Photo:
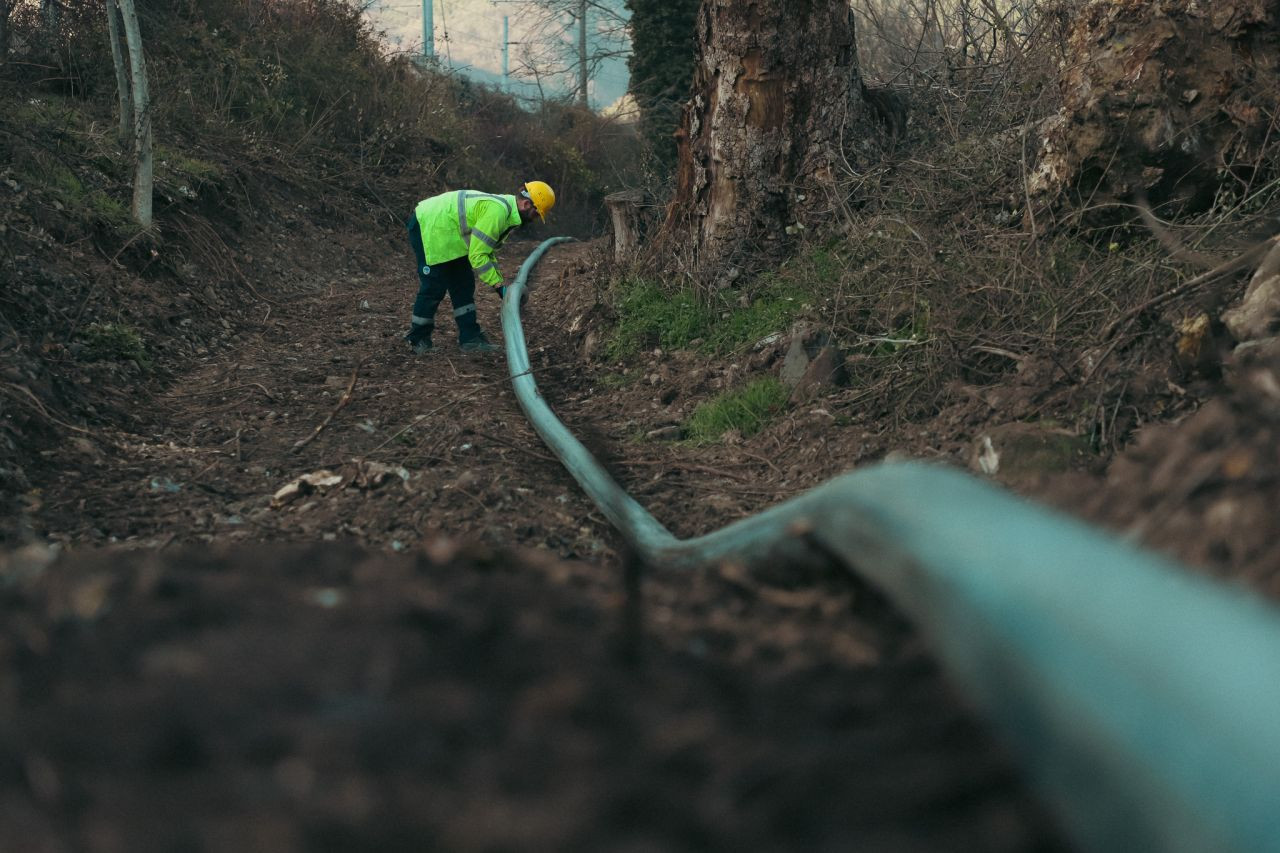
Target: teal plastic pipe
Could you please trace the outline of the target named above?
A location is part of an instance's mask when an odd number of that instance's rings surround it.
[[[1015,749],[1030,777],[1082,848],[1103,851],[1280,851],[1280,612],[1241,589],[1213,582],[1185,568],[951,468],[917,463],[882,464],[842,476],[752,517],[690,540],[677,540],[614,481],[554,415],[539,393],[530,369],[519,313],[519,299],[532,266],[558,238],[544,242],[523,265],[502,310],[507,357],[517,398],[537,432],[601,510],[648,562],[688,567],[728,560],[749,564],[765,561],[834,558],[882,590],[924,632],[953,677]]]

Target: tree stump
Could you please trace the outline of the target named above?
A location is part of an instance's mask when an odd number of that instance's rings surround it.
[[[647,199],[643,190],[627,190],[611,194],[605,198],[605,204],[610,214],[612,226],[614,261],[622,261],[633,252],[639,244],[645,230],[644,211]]]

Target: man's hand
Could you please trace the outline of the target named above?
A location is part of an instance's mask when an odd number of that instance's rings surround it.
[[[527,288],[521,292],[520,307],[523,308],[527,302],[529,296]],[[500,298],[505,301],[506,286],[500,286],[497,288]]]

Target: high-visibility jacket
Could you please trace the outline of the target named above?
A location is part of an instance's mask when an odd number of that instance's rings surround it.
[[[503,284],[494,253],[512,229],[523,224],[515,195],[497,195],[467,190],[458,190],[427,198],[416,206],[415,215],[420,226],[426,265],[431,265],[467,256],[476,275],[486,284],[494,288]]]

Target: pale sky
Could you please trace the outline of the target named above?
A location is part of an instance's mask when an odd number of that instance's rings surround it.
[[[443,60],[451,60],[455,66],[469,66],[497,76],[483,82],[496,82],[502,71],[501,45],[503,15],[509,16],[509,41],[519,42],[524,34],[519,20],[521,8],[526,5],[518,0],[496,3],[491,0],[432,0],[435,34],[435,52]],[[421,0],[374,0],[366,13],[377,30],[385,32],[388,43],[400,49],[417,53],[421,52],[423,8]],[[592,84],[592,107],[599,108],[606,106],[625,94],[628,76],[625,61],[620,59],[606,62]],[[516,53],[520,48],[513,44],[510,49],[510,67],[514,71],[518,66]]]

